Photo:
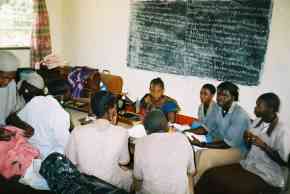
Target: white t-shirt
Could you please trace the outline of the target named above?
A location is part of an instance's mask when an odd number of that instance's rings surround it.
[[[183,134],[177,133],[154,133],[138,140],[136,143],[134,157],[134,171],[133,173],[135,178],[142,181],[142,186],[139,193],[146,194],[185,194],[189,192],[188,187],[188,174],[192,174],[195,172],[195,168],[193,150],[188,140]]]
[[[93,123],[75,128],[72,133],[65,151],[67,156],[78,168],[81,172],[95,176],[120,188],[122,188],[129,191],[132,184],[132,172],[128,170],[126,171],[120,168],[119,164],[127,164],[130,160],[128,145],[128,134],[127,130],[121,127],[110,124],[108,120],[102,119],[97,119]]]
[[[252,145],[250,150],[245,160],[241,160],[241,165],[247,170],[261,177],[265,181],[269,184],[276,187],[284,187],[286,183],[286,179],[284,169],[277,163],[270,158],[265,151],[258,147],[254,145]],[[290,132],[285,124],[279,121],[275,128],[270,136],[267,135],[267,129],[269,128],[269,124],[264,122],[259,126],[255,127],[261,119],[257,119],[253,124],[250,132],[261,138],[264,142],[274,150],[278,152],[281,158],[287,163],[290,152]]]
[[[6,118],[12,113],[16,111],[16,103],[17,103],[16,99],[17,93],[16,88],[16,84],[14,80],[13,80],[5,87],[0,88],[0,124],[4,125],[5,123]]]
[[[61,106],[56,99],[51,96],[38,96],[29,101],[25,106],[18,114],[21,120],[23,120],[34,128],[34,134],[28,141],[35,147],[39,149],[41,158],[43,160],[50,154],[54,152],[63,153],[66,145],[68,141],[69,135],[70,120],[69,115]]]

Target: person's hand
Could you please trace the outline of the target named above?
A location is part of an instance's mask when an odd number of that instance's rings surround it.
[[[257,136],[253,136],[252,139],[252,144],[253,144],[263,149],[266,148],[267,145],[266,144],[261,138]]]
[[[13,136],[15,136],[15,133],[11,132],[8,131],[3,128],[0,128],[0,141],[10,141]]]
[[[203,143],[198,140],[198,139],[193,136],[192,137],[191,135],[192,139],[190,139],[190,143],[193,145],[195,145],[201,147],[204,145]]]
[[[169,126],[168,128],[168,132],[171,133],[176,132],[176,128],[173,126]]]
[[[24,132],[23,130],[23,136],[27,138],[29,138],[33,136],[34,132],[34,130],[31,126],[27,125],[28,126],[23,127]]]
[[[257,136],[256,136],[252,133],[250,131],[246,131],[244,134],[244,138],[246,142],[246,143],[250,144],[254,144],[253,143],[255,140]]]

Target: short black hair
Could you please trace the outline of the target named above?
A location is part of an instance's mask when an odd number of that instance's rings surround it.
[[[157,85],[159,85],[163,90],[165,86],[164,87],[164,83],[163,80],[159,77],[157,78],[156,78],[152,80],[151,79],[150,86],[152,85],[156,86]]]
[[[258,97],[257,101],[258,101],[262,100],[261,101],[265,102],[265,104],[266,104],[268,108],[272,108],[275,113],[279,112],[280,106],[280,100],[278,96],[274,93],[265,93],[263,94],[262,95]]]
[[[216,93],[216,89],[214,85],[207,83],[209,84],[204,84],[202,87],[202,89],[205,89],[209,90],[212,95],[214,95]]]
[[[117,100],[116,96],[114,96],[111,92],[107,91],[99,91],[95,93],[91,99],[91,108],[93,113],[99,118],[103,117],[109,110],[115,106],[116,106]]]
[[[217,88],[217,90],[225,90],[229,91],[232,96],[234,97],[234,101],[238,101],[239,99],[239,90],[238,86],[231,82],[227,81],[220,83]]]
[[[166,117],[163,112],[159,109],[154,109],[145,116],[144,121],[143,123],[146,130],[148,134],[159,132],[163,132],[167,130],[168,126],[168,122]]]

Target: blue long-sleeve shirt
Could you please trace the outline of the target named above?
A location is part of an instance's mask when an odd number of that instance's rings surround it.
[[[239,148],[240,149],[242,154],[246,153],[247,149],[246,145],[243,139],[243,135],[246,130],[249,129],[250,125],[250,119],[248,115],[244,109],[236,103],[234,102],[228,112],[224,117],[223,115],[223,111],[221,107],[217,107],[215,111],[214,110],[208,119],[206,124],[208,128],[209,135],[214,139],[218,139],[222,140],[230,146],[235,148]]]

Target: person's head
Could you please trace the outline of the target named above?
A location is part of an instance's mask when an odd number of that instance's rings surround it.
[[[168,122],[164,114],[161,110],[157,109],[154,110],[148,113],[145,117],[143,122],[145,130],[146,130],[147,134],[150,134],[160,132],[166,132],[168,128]]]
[[[228,110],[231,106],[234,101],[238,101],[239,97],[239,90],[238,86],[234,84],[231,82],[225,81],[227,82],[222,82],[222,83],[218,85],[217,90],[217,101],[218,105],[222,107],[224,110]]]
[[[274,116],[279,112],[280,104],[280,100],[278,96],[276,94],[272,93],[265,93],[258,97],[258,98],[256,102],[255,110],[254,111],[256,116],[259,118],[265,119],[270,118]]]
[[[176,119],[176,115],[178,111],[178,108],[176,103],[174,102],[168,102],[164,104],[161,108],[161,109],[165,115],[168,121],[172,123],[175,123]]]
[[[46,93],[44,92],[45,86],[45,84],[43,79],[38,73],[34,72],[33,72],[31,73],[30,73],[24,78],[19,81],[18,85],[18,89],[19,95],[23,96],[24,100],[27,102],[29,102],[33,97],[38,96],[42,96]]]
[[[4,51],[0,51],[0,88],[5,87],[13,80],[14,80],[16,76],[16,72],[19,65],[20,64],[19,61],[16,56],[9,52]]]
[[[98,118],[102,118],[108,120],[113,124],[116,124],[117,122],[117,98],[111,92],[107,91],[100,91],[96,93],[95,94],[91,99],[91,107],[92,111],[96,116]]]
[[[206,104],[209,105],[213,98],[216,92],[216,89],[214,85],[210,84],[207,84],[203,85],[200,91],[200,99],[202,104]]]
[[[150,85],[150,89],[149,87],[150,93],[150,95],[156,100],[160,99],[160,98],[164,93],[164,83],[161,78],[157,77],[159,78],[156,78],[152,80],[151,79]]]

